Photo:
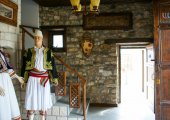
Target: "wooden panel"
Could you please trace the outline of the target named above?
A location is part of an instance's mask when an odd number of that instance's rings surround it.
[[[160,42],[159,40],[160,44],[160,51],[161,63],[164,64],[170,64],[170,30],[161,30],[160,33]]]
[[[170,105],[164,104],[163,106],[162,104],[161,111],[161,120],[170,120],[170,114],[169,116],[170,110]]]
[[[123,30],[127,29],[131,29],[132,27],[132,13],[128,12],[130,13],[121,12],[123,13],[102,13],[98,15],[95,16],[87,15],[83,17],[83,28],[86,30],[95,30],[112,29],[123,29]]]
[[[157,100],[160,100],[158,101],[157,102],[157,109],[161,108],[160,109],[160,114],[158,113],[159,111],[157,111],[157,113],[156,120],[170,120],[170,113],[169,115],[170,109],[170,76],[170,44],[170,29],[168,28],[161,29],[163,28],[161,28],[159,32],[159,48],[160,58],[156,58],[158,59],[158,65],[157,63],[158,68],[156,72],[159,76],[160,74],[160,81],[158,76],[157,78],[156,81],[157,88],[157,92],[159,92],[160,96],[157,96]]]
[[[160,86],[161,90],[161,101],[169,101],[170,103],[170,68],[163,68],[161,72],[161,88]]]

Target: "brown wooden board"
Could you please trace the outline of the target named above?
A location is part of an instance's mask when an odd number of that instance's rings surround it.
[[[106,29],[121,30],[132,29],[132,13],[128,12],[129,13],[102,13],[98,15],[87,15],[83,17],[83,28],[86,30],[108,30]]]
[[[170,94],[169,90],[170,86],[170,73],[169,75],[170,69],[170,51],[169,40],[170,30],[168,29],[161,29],[159,32],[159,50],[160,58],[159,56],[157,63],[158,61],[158,71],[155,72],[160,74],[158,75],[160,75],[158,79],[156,79],[156,84],[160,86],[159,87],[160,96],[156,96],[159,97],[159,103],[157,107],[159,107],[160,110],[159,113],[157,113],[160,117],[161,118],[157,117],[156,120],[169,120],[170,118]]]
[[[119,39],[121,38],[115,39],[116,38],[112,39],[107,39],[103,42],[106,44],[110,44],[119,43],[149,43],[147,42],[152,43],[153,43],[153,38],[125,38]]]

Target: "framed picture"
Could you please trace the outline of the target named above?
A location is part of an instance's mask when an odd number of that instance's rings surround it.
[[[102,13],[98,15],[92,16],[93,15],[88,15],[84,16],[83,21],[83,28],[86,30],[102,30],[106,29],[105,30],[109,29],[116,30],[132,29],[132,13],[128,12],[129,13]]]
[[[2,22],[10,25],[17,26],[17,16],[18,8],[17,4],[14,3],[8,0],[0,0],[0,22]]]

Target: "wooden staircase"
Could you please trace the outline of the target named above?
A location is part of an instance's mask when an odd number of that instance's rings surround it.
[[[69,65],[64,62],[60,57],[54,54],[55,59],[61,63],[65,68],[65,70],[63,71],[59,71],[58,75],[59,77],[59,82],[58,86],[52,88],[53,93],[51,95],[53,102],[53,107],[49,110],[47,112],[47,120],[86,120],[86,115],[90,101],[91,100],[86,98],[86,79],[83,77],[74,69]],[[36,29],[31,27],[25,26],[20,26],[20,27],[22,31],[22,44],[24,44],[25,38],[25,34],[27,34],[31,37],[33,38],[33,36],[27,29],[27,28],[35,30],[33,29]],[[78,80],[74,80],[73,78],[72,82],[68,82],[67,79],[67,72],[70,72],[76,76],[77,76]],[[26,112],[24,108],[22,108],[22,119],[27,119]],[[35,119],[33,120],[38,120],[39,112],[38,114],[38,110],[35,114]],[[24,47],[23,45],[22,50],[25,50]]]

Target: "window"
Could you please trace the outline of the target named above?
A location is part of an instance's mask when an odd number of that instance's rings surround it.
[[[56,48],[63,48],[63,35],[53,35],[53,47]]]
[[[66,42],[65,29],[52,29],[54,30],[49,30],[49,46],[53,51],[58,52],[65,52],[66,50]]]

